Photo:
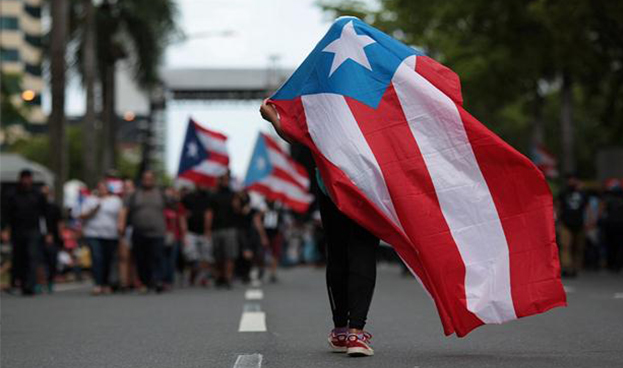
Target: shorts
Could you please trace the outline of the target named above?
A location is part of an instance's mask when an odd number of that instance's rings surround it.
[[[218,261],[233,260],[237,258],[239,250],[238,247],[238,241],[237,232],[235,228],[226,228],[213,231],[212,238],[214,249],[214,258]]]
[[[213,262],[212,246],[212,242],[210,241],[203,235],[188,232],[185,237],[185,243],[183,249],[183,254],[185,259],[190,262],[195,262],[199,261],[208,262]]]

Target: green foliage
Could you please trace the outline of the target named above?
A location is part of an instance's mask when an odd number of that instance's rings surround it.
[[[576,131],[579,174],[594,175],[594,157],[600,147],[623,143],[623,29],[623,2],[603,0],[507,0],[503,1],[475,0],[466,1],[456,0],[379,0],[380,8],[372,9],[365,2],[348,0],[344,1],[324,1],[319,4],[328,12],[335,15],[355,15],[410,45],[424,49],[430,56],[450,67],[460,76],[466,109],[519,150],[526,152],[532,140],[533,121],[543,121],[546,145],[556,152],[561,152],[560,111],[560,82],[563,72],[574,80],[574,122]]]
[[[7,151],[20,154],[26,158],[49,168],[51,168],[51,151],[59,149],[55,144],[50,145],[50,141],[47,135],[42,134],[18,140],[8,147]],[[82,162],[83,146],[82,131],[81,127],[74,126],[67,129],[67,135],[69,159],[69,165],[68,178],[85,181]],[[138,169],[138,164],[129,161],[121,156],[119,159],[119,171],[122,176],[135,177]]]
[[[16,105],[12,100],[19,97],[22,91],[21,84],[22,77],[18,74],[4,73],[0,73],[0,116],[2,120],[2,125],[5,126],[16,124],[20,124],[24,125],[28,123],[27,115],[27,104]]]

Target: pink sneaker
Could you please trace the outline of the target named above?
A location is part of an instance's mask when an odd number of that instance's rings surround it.
[[[349,333],[347,341],[347,354],[354,357],[361,356],[371,356],[374,354],[374,350],[370,346],[370,341],[373,336],[369,333],[365,331],[359,334]]]
[[[347,352],[347,341],[348,333],[346,328],[336,328],[331,331],[328,337],[328,343],[332,351],[336,353],[343,353]]]

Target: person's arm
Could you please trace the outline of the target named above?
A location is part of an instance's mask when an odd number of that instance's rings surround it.
[[[268,99],[265,99],[262,104],[260,108],[260,113],[263,119],[264,119],[272,124],[275,130],[280,137],[284,140],[289,143],[293,143],[292,139],[289,138],[285,133],[282,128],[281,122],[278,113],[276,109],[272,104],[268,103]]]
[[[212,227],[214,215],[214,211],[211,209],[209,209],[205,211],[204,220],[204,233],[207,238],[211,238],[212,231]]]
[[[253,224],[257,231],[260,237],[260,241],[262,246],[266,248],[267,247],[269,246],[269,240],[262,222],[262,216],[260,212],[257,212],[253,217]]]
[[[128,208],[125,206],[123,206],[120,211],[118,217],[118,224],[117,224],[119,235],[122,236],[126,233],[125,232],[127,224]]]
[[[187,212],[184,208],[184,210],[179,211],[179,216],[178,216],[180,232],[180,238],[181,238],[183,242],[185,242],[186,236],[188,229],[187,223],[188,219]]]

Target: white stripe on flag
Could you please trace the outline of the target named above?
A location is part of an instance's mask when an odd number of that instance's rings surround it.
[[[450,229],[466,268],[465,287],[468,309],[486,323],[499,323],[516,318],[511,292],[509,256],[508,246],[496,208],[471,146],[457,108],[453,101],[415,71],[415,55],[404,61],[395,73],[392,81],[412,133],[419,147],[435,188],[443,215]]]
[[[197,132],[198,137],[202,144],[208,151],[218,153],[223,155],[228,156],[228,152],[226,142],[226,140],[219,139],[211,135],[207,134],[202,131],[198,129]]]
[[[275,192],[282,193],[284,194],[292,200],[305,203],[310,203],[313,199],[312,195],[293,184],[282,179],[274,176],[268,176],[257,182],[265,185]]]
[[[386,216],[400,229],[404,231],[396,213],[379,165],[343,96],[335,94],[322,93],[311,95],[305,95],[301,97],[310,134],[313,141],[320,151],[328,160],[339,168],[367,197]]]
[[[289,174],[295,181],[304,187],[309,187],[309,179],[301,175],[296,169],[283,154],[269,147],[268,148],[268,153],[271,164],[276,167],[284,171]]]
[[[207,176],[212,176],[217,177],[222,175],[226,173],[228,169],[227,166],[215,161],[205,160],[198,165],[192,168],[191,171],[198,172]]]

